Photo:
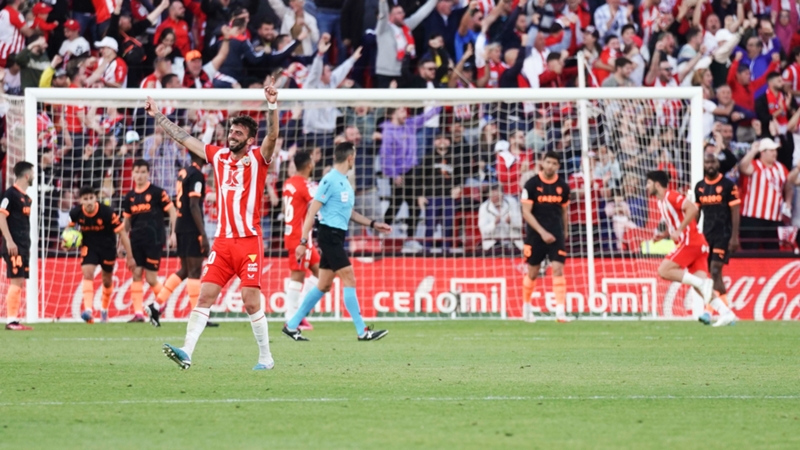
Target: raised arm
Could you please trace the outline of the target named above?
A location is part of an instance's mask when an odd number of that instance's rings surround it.
[[[278,107],[277,102],[278,92],[274,85],[274,78],[271,78],[270,85],[263,90],[268,103],[267,126],[267,134],[262,143],[260,152],[263,158],[267,161],[272,161],[279,149],[277,148],[278,130],[279,126],[278,121]]]
[[[739,170],[740,174],[747,176],[752,175],[754,171],[753,162],[755,156],[759,154],[760,150],[758,140],[752,144],[750,151],[740,160],[739,165]]]
[[[439,0],[429,0],[419,8],[415,13],[408,17],[404,21],[405,25],[411,30],[413,30],[423,22],[432,12],[435,8]]]
[[[150,116],[155,118],[156,123],[161,126],[164,131],[168,135],[177,143],[183,146],[193,153],[205,159],[205,144],[198,139],[192,136],[184,129],[171,121],[161,112],[152,98],[148,96],[145,105],[145,110]]]

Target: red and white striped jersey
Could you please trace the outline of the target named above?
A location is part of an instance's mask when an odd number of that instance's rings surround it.
[[[783,204],[783,189],[788,177],[788,171],[784,165],[776,161],[770,168],[759,160],[755,160],[752,164],[754,170],[752,174],[744,177],[746,181],[742,204],[742,216],[773,221],[781,221],[781,211]]]
[[[216,187],[216,194],[218,214],[218,225],[215,237],[221,238],[239,238],[257,236],[262,237],[261,220],[261,212],[267,177],[271,160],[266,160],[260,153],[260,147],[252,146],[241,159],[234,159],[233,154],[229,148],[210,145],[205,145],[206,160],[212,165]]]
[[[25,48],[25,38],[19,31],[25,26],[25,19],[23,14],[10,6],[6,6],[4,9],[0,10],[0,60],[5,66],[5,62],[10,54],[16,54]]]
[[[786,68],[782,73],[782,77],[785,83],[789,85],[792,91],[800,91],[800,63],[794,63]],[[800,102],[800,96],[796,96],[795,99]]]
[[[488,60],[483,67],[478,67],[477,74],[477,78],[482,78],[485,73],[484,71],[488,69],[490,71],[489,78],[485,87],[488,88],[495,88],[499,87],[499,80],[502,74],[506,70],[506,66],[502,62],[498,63]]]
[[[119,56],[106,67],[103,76],[103,80],[106,82],[121,84],[121,88],[127,88],[127,81],[128,67],[124,60]]]
[[[669,189],[665,194],[664,199],[658,200],[658,207],[662,218],[666,223],[670,234],[678,229],[685,218],[683,210],[683,206],[686,201],[686,197],[678,192]],[[698,231],[696,221],[692,220],[683,231],[678,245],[703,245],[707,243],[703,235]]]
[[[681,112],[683,105],[682,101],[678,100],[658,100],[654,102],[656,106],[656,113],[659,124],[663,126],[668,126],[676,128],[680,127],[682,116]],[[678,87],[680,84],[678,75],[673,75],[668,82],[664,83],[657,76],[652,87],[660,88],[665,87]]]

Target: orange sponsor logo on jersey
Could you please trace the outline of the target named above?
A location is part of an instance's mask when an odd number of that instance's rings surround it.
[[[538,196],[537,197],[537,202],[542,203],[562,203],[562,196],[560,195],[540,195]]]
[[[699,197],[699,199],[700,203],[704,205],[712,205],[721,204],[723,199],[722,200],[722,195],[703,195]]]
[[[143,204],[133,205],[131,207],[131,213],[133,214],[137,214],[141,213],[148,212],[151,210],[151,206],[148,202]]]

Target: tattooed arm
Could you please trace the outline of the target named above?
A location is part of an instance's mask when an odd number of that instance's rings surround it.
[[[264,139],[261,146],[261,154],[266,161],[271,161],[279,150],[276,144],[278,137],[279,126],[278,123],[278,109],[267,110],[267,135]],[[272,78],[270,85],[265,88],[264,92],[268,103],[276,104],[277,102],[278,91],[274,86],[274,78]]]
[[[204,159],[206,158],[205,151],[205,144],[198,139],[192,136],[184,129],[171,121],[161,112],[152,98],[148,96],[145,105],[145,110],[150,116],[155,118],[156,123],[177,143],[185,147],[193,153]]]

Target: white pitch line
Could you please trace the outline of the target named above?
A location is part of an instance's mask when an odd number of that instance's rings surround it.
[[[156,336],[152,337],[93,337],[71,338],[53,338],[45,339],[43,340],[58,341],[162,341],[183,339],[186,336]],[[231,337],[205,337],[203,341],[234,341],[238,339]],[[38,338],[33,338],[30,340],[41,340]]]
[[[235,398],[221,399],[152,399],[130,400],[88,401],[56,401],[22,402],[14,403],[10,402],[0,403],[0,407],[51,406],[83,406],[106,405],[140,405],[163,404],[199,404],[274,403],[312,403],[393,401],[398,402],[410,401],[415,402],[493,402],[516,401],[584,401],[601,400],[618,401],[663,400],[800,400],[800,395],[767,395],[763,396],[747,395],[691,396],[678,396],[666,395],[658,396],[634,395],[632,396],[497,396],[475,397],[416,397],[360,398],[285,398],[239,399]]]

